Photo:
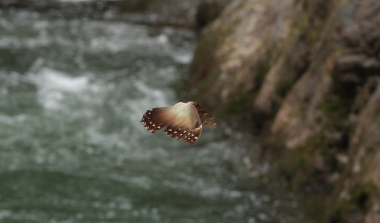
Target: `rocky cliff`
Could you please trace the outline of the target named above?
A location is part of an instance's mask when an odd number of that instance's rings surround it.
[[[217,18],[203,28],[191,67],[191,81],[200,94],[212,96],[204,98],[210,106],[219,107],[224,114],[228,114],[238,126],[247,123],[262,136],[262,150],[260,162],[270,164],[268,175],[279,177],[288,182],[291,188],[327,194],[329,198],[329,205],[325,205],[325,222],[380,222],[380,0],[236,0],[227,5]]]

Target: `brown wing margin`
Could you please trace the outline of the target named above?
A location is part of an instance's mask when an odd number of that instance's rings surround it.
[[[200,118],[203,125],[206,125],[212,127],[216,127],[218,124],[215,118],[209,113],[204,109],[198,105],[195,105],[195,107],[198,112],[198,114]]]
[[[154,108],[151,110],[147,110],[145,114],[143,116],[141,121],[147,129],[153,133],[165,127],[170,121],[170,119],[168,119],[167,114],[166,114],[170,108],[171,107],[162,107],[160,108]]]
[[[174,127],[168,126],[165,130],[166,133],[170,136],[179,140],[183,140],[186,144],[190,145],[196,143],[199,138],[201,134],[202,130],[202,126],[192,129],[185,129],[178,126],[172,126]]]

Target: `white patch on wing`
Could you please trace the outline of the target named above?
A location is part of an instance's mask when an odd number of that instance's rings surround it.
[[[180,102],[170,108],[169,113],[171,121],[172,120],[169,124],[169,125],[178,126],[182,126],[186,128],[190,129],[194,128],[196,124],[199,119],[199,117],[196,110],[191,102],[185,103]]]

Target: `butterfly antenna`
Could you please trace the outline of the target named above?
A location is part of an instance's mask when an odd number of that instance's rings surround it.
[[[208,95],[203,95],[200,99],[196,101],[199,105],[201,102],[206,100],[206,98],[208,98],[212,96],[211,94],[206,94]]]

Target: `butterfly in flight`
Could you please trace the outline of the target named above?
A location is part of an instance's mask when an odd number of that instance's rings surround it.
[[[164,107],[154,108],[151,110],[147,110],[143,116],[141,121],[147,129],[153,133],[161,129],[165,128],[165,133],[166,133],[173,138],[177,138],[178,140],[182,140],[189,145],[194,144],[199,138],[201,134],[202,130],[202,125],[206,125],[212,127],[216,127],[218,124],[215,118],[209,113],[201,107],[196,103],[191,101],[186,103],[180,102],[170,107]]]

